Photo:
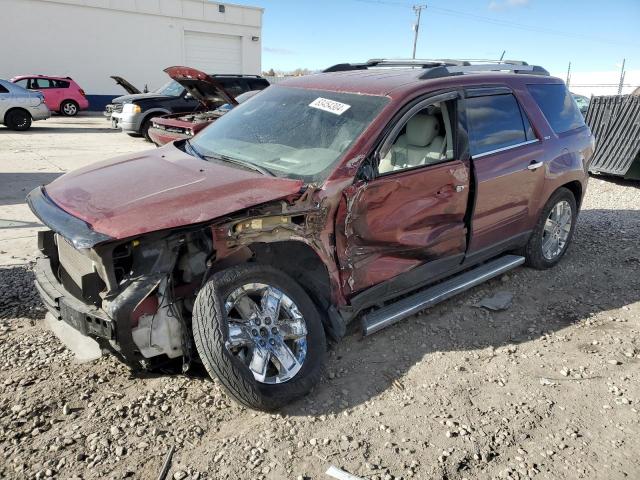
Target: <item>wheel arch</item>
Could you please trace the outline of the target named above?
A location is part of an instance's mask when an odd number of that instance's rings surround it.
[[[302,241],[292,240],[284,240],[273,242],[258,242],[249,244],[243,247],[241,251],[227,259],[220,262],[219,268],[223,269],[239,263],[250,262],[272,266],[281,270],[288,275],[300,285],[311,298],[320,313],[326,333],[336,340],[345,334],[345,325],[334,306],[332,300],[332,290],[330,276],[327,267],[318,254],[312,247]]]
[[[33,119],[33,117],[29,111],[29,110],[22,107],[16,106],[10,108],[6,110],[2,119],[2,123],[6,125],[5,122],[8,115],[12,112],[21,110],[25,112]]]
[[[158,117],[170,114],[171,112],[167,110],[163,109],[154,109],[143,113],[145,114],[142,116],[138,126],[138,130],[140,131],[145,122],[155,117]]]
[[[301,285],[304,290],[308,293],[316,305],[325,311],[331,304],[331,287],[329,273],[325,265],[313,248],[303,242],[292,240],[269,243],[257,243],[247,246],[253,253],[252,261],[263,264],[271,265],[285,272]]]
[[[579,181],[575,180],[564,184],[557,188],[565,188],[571,191],[575,199],[578,210],[579,211],[582,203],[583,187]],[[551,194],[555,193],[559,189],[557,189]]]

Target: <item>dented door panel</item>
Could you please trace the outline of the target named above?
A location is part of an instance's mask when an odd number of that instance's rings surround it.
[[[457,256],[464,253],[466,248],[466,229],[464,220],[468,202],[469,172],[468,165],[461,161],[451,161],[437,165],[419,168],[387,175],[368,182],[357,183],[345,189],[338,215],[336,242],[341,269],[341,279],[345,293],[354,293],[394,277],[418,266],[434,260]]]

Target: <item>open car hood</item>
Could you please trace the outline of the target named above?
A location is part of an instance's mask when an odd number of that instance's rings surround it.
[[[113,76],[109,77],[112,78],[117,84],[121,86],[130,94],[138,94],[143,93],[133,85],[122,77],[118,76]]]
[[[63,175],[45,187],[45,195],[61,209],[88,224],[92,230],[115,239],[127,238],[150,232],[205,222],[263,203],[299,194],[303,181],[268,176],[224,163],[201,160],[184,152],[171,143],[161,148],[124,156],[96,163]]]
[[[182,85],[192,96],[203,104],[207,108],[215,108],[226,102],[234,106],[238,103],[233,96],[225,90],[223,86],[214,78],[203,72],[189,67],[177,66],[169,67],[164,70],[171,78]]]

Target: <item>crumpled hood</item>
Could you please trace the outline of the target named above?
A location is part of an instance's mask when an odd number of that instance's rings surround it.
[[[171,143],[162,148],[96,163],[63,175],[45,187],[46,195],[61,208],[70,214],[88,223],[94,231],[119,239],[135,236],[149,232],[193,224],[218,218],[252,206],[286,197],[298,193],[303,185],[303,181],[266,176],[259,173],[226,164],[201,160],[181,151]]]

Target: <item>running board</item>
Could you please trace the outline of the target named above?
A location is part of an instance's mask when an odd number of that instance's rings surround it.
[[[362,317],[363,331],[365,336],[375,333],[384,328],[436,304],[523,264],[525,260],[523,256],[505,255],[474,268],[424,290],[367,314]]]

